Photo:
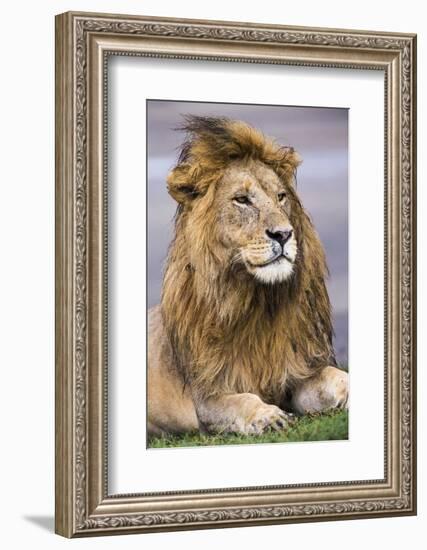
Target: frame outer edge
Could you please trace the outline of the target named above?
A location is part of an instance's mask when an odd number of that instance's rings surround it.
[[[416,511],[416,397],[415,393],[416,375],[416,304],[416,228],[415,202],[416,154],[416,35],[349,30],[323,29],[311,35],[315,29],[268,26],[235,22],[202,21],[73,12],[56,16],[56,379],[55,383],[56,401],[55,417],[56,433],[56,487],[55,532],[66,537],[202,528],[214,528],[231,526],[403,515],[413,515]],[[378,500],[369,499],[326,503],[304,503],[300,506],[246,507],[206,510],[201,509],[139,513],[130,509],[124,514],[91,515],[90,497],[92,472],[88,465],[90,446],[88,415],[93,408],[88,386],[88,370],[93,374],[93,367],[87,354],[87,259],[87,211],[88,191],[87,119],[90,115],[86,108],[87,80],[86,56],[87,52],[85,33],[133,35],[143,34],[157,38],[167,37],[201,41],[213,39],[224,44],[229,40],[236,42],[300,44],[358,51],[409,52],[409,60],[402,74],[410,89],[404,104],[408,106],[404,125],[409,137],[409,170],[404,174],[405,198],[409,200],[408,207],[404,210],[409,234],[405,251],[410,270],[404,286],[407,290],[407,320],[408,351],[399,357],[406,359],[402,369],[407,377],[406,394],[407,412],[403,421],[400,410],[400,445],[405,431],[406,454],[398,453],[399,466],[405,456],[405,482],[403,486],[399,473],[399,488],[405,492]],[[334,59],[319,66],[336,66]],[[227,26],[223,33],[218,34],[218,25]],[[276,28],[284,31],[276,35],[270,32]],[[402,117],[402,106],[400,102],[397,111]]]
[[[73,467],[74,463],[73,376],[73,270],[73,243],[74,239],[73,214],[74,195],[73,190],[73,118],[74,114],[73,95],[73,35],[72,31],[73,19],[69,14],[55,16],[55,71],[56,75],[55,90],[55,253],[55,441],[55,533],[70,538],[74,532],[74,480]]]
[[[259,23],[252,21],[212,19],[200,19],[145,15],[104,12],[96,12],[76,10],[71,10],[64,13],[75,18],[80,18],[98,20],[100,19],[114,21],[121,20],[119,21],[147,22],[160,24],[165,23],[180,25],[197,25],[242,28],[258,30],[277,31],[283,30],[288,31],[318,33],[345,34],[351,33],[352,35],[371,36],[376,35],[387,38],[402,39],[411,39],[416,37],[416,33],[382,31],[366,29],[354,29],[335,27],[323,27],[300,25],[290,25],[271,23]]]
[[[412,168],[412,172],[411,188],[412,192],[411,203],[412,207],[411,216],[412,223],[411,228],[412,245],[411,252],[412,267],[411,296],[412,311],[411,320],[412,335],[411,333],[412,353],[411,359],[412,379],[411,393],[412,403],[412,439],[413,443],[411,480],[412,484],[411,490],[413,515],[417,515],[417,471],[418,467],[417,458],[417,272],[417,159],[417,34],[411,38],[411,51],[412,55],[411,72],[411,108],[412,106],[411,115],[411,155],[410,159]]]

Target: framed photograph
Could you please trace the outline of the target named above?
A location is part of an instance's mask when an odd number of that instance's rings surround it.
[[[416,264],[415,195],[416,37],[410,34],[308,28],[69,12],[56,17],[56,533],[68,537],[406,515],[416,514]]]

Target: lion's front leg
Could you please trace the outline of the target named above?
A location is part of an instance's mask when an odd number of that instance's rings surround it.
[[[329,366],[324,368],[315,376],[298,384],[292,395],[291,406],[296,413],[301,414],[314,413],[337,408],[341,409],[348,408],[348,374],[344,371],[335,367]]]
[[[289,424],[293,422],[293,416],[285,412],[276,406],[264,403],[257,395],[250,393],[242,393],[240,394],[228,394],[199,400],[196,407],[199,420],[205,429],[211,433],[223,433],[260,434],[270,429],[277,430],[282,430],[287,428]]]

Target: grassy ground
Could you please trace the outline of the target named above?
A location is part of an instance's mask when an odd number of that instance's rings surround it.
[[[321,415],[315,415],[305,416],[298,419],[295,425],[283,432],[268,432],[258,436],[228,435],[211,435],[189,434],[181,436],[175,436],[151,438],[148,443],[149,448],[161,448],[201,446],[243,444],[264,443],[276,443],[310,441],[341,440],[348,439],[348,411],[332,411]]]

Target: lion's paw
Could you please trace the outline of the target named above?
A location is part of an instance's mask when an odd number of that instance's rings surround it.
[[[301,415],[311,413],[316,413],[333,409],[348,409],[349,388],[348,373],[342,370],[332,366],[327,366],[316,376],[305,381],[295,389],[292,399],[292,408],[296,413]]]
[[[275,405],[271,405],[263,404],[257,408],[254,415],[245,424],[243,432],[248,435],[258,435],[270,430],[277,431],[284,431],[295,422],[295,417],[291,414],[285,412]]]

